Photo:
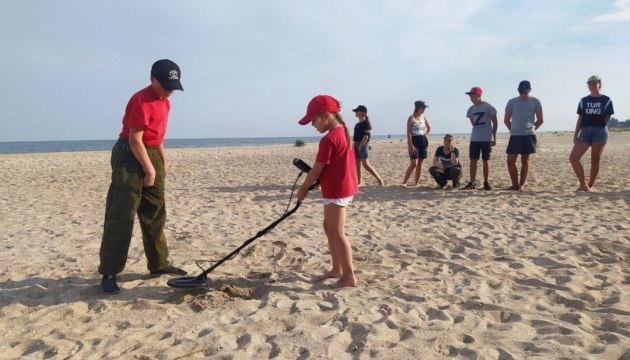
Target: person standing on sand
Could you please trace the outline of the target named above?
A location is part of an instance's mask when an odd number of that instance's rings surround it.
[[[308,194],[309,188],[316,180],[320,180],[324,206],[324,219],[323,226],[328,240],[328,244],[332,260],[332,269],[315,279],[319,282],[333,277],[339,280],[330,286],[333,288],[354,287],[357,283],[354,273],[351,245],[345,234],[346,208],[352,201],[354,195],[358,194],[358,184],[356,176],[356,164],[352,138],[340,113],[340,104],[334,97],[326,95],[318,95],[308,103],[306,115],[299,121],[300,125],[312,124],[320,133],[328,132],[320,141],[315,163],[297,193],[298,201],[303,202]]]
[[[123,271],[125,267],[134,224],[134,219],[137,214],[142,232],[144,250],[151,276],[159,276],[163,274],[178,275],[186,275],[187,272],[171,265],[168,261],[168,247],[163,231],[166,220],[166,212],[164,190],[168,165],[163,144],[170,107],[169,97],[176,90],[183,90],[180,80],[181,74],[179,67],[172,61],[165,59],[154,63],[151,70],[150,85],[134,94],[128,102],[122,122],[123,127],[118,140],[112,150],[111,161],[112,173],[111,184],[107,195],[103,236],[99,253],[100,261],[98,272],[102,275],[101,286],[103,292],[107,294],[120,293],[116,275]]]
[[[498,121],[496,115],[497,111],[494,107],[482,99],[483,90],[479,87],[473,87],[467,94],[473,104],[467,111],[467,115],[473,127],[470,140],[469,154],[470,160],[470,181],[462,190],[472,190],[476,188],[476,182],[477,164],[480,157],[480,152],[483,163],[484,190],[492,190],[492,186],[489,181],[489,174],[490,170],[489,163],[492,147],[496,145],[496,137],[498,125]]]
[[[418,185],[420,181],[423,161],[427,158],[428,138],[431,128],[428,120],[424,114],[427,107],[430,107],[423,101],[419,100],[414,102],[414,111],[407,121],[407,132],[408,150],[410,162],[405,174],[403,182],[401,186],[405,188],[411,175],[415,168],[414,186]]]
[[[359,121],[354,128],[353,140],[354,142],[354,149],[357,161],[356,167],[358,183],[361,187],[362,176],[361,165],[377,180],[380,186],[384,186],[383,180],[368,162],[369,150],[369,143],[372,127],[369,117],[367,115],[367,107],[360,105],[357,108],[352,110]]]
[[[540,101],[536,98],[529,95],[531,91],[531,85],[529,81],[525,80],[520,82],[518,88],[519,96],[509,100],[506,106],[505,111],[504,123],[510,132],[510,137],[506,151],[507,157],[507,165],[512,184],[507,190],[517,190],[521,192],[525,191],[525,183],[528,176],[530,165],[530,155],[536,152],[537,139],[536,135],[536,131],[543,123],[543,113]],[[519,180],[516,162],[518,155],[521,155],[521,175]]]
[[[596,179],[598,175],[601,157],[608,139],[609,134],[607,125],[614,113],[613,104],[609,97],[600,93],[601,87],[601,77],[594,75],[588,78],[587,83],[590,95],[583,98],[579,102],[577,111],[578,117],[574,135],[574,145],[569,158],[571,164],[580,184],[576,191],[592,191]],[[591,163],[590,174],[588,184],[586,181],[583,167],[580,161],[582,157],[589,147],[591,147]]]

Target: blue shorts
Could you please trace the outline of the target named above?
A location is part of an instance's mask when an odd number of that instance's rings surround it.
[[[594,143],[601,144],[606,144],[609,136],[609,132],[607,126],[603,127],[581,127],[577,140],[578,143],[585,143],[591,145]]]
[[[369,151],[369,142],[366,142],[361,150],[358,149],[358,145],[359,146],[361,142],[359,141],[354,141],[354,147],[355,155],[357,159],[368,159]]]
[[[536,153],[537,139],[536,135],[512,135],[509,139],[508,145],[506,150],[506,154],[518,155],[531,154]]]

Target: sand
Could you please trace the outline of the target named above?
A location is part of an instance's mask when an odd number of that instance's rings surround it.
[[[167,277],[149,278],[137,222],[125,272],[119,275],[120,295],[101,294],[97,269],[106,193],[109,182],[109,152],[0,155],[0,318],[0,359],[57,359],[193,359],[197,358],[360,359],[630,359],[630,166],[630,133],[613,133],[605,151],[595,193],[575,193],[578,183],[568,162],[572,134],[539,134],[539,150],[534,156],[526,193],[504,190],[510,185],[505,160],[506,136],[500,136],[490,164],[494,191],[438,190],[425,165],[420,187],[399,188],[407,165],[406,144],[399,140],[373,141],[370,162],[388,184],[383,188],[364,170],[364,185],[348,210],[347,234],[352,243],[359,287],[334,290],[312,280],[330,267],[322,220],[321,194],[314,190],[295,214],[209,275],[213,281],[208,288],[185,290],[166,287]],[[218,260],[284,213],[297,171],[290,162],[296,156],[312,164],[318,146],[310,143],[304,147],[282,146],[182,149],[167,149],[172,166],[167,185],[168,222],[165,230],[173,262],[195,275],[200,273],[193,260]],[[456,138],[464,169],[464,184],[468,179],[468,138]],[[432,140],[428,151],[431,156],[442,141]],[[583,161],[588,172],[590,151]]]

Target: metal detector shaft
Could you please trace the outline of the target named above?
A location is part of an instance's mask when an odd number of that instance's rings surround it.
[[[204,272],[197,276],[197,279],[201,280],[207,277],[205,276],[216,268],[226,261],[230,259],[253,241],[262,236],[271,230],[281,222],[288,217],[294,213],[299,207],[302,204],[298,201],[294,208],[289,211],[282,216],[264,229],[260,231],[253,237],[244,242],[242,245],[226,256]]]

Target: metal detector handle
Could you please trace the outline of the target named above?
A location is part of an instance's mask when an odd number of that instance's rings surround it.
[[[293,159],[293,165],[295,166],[303,172],[306,173],[308,173],[312,168],[302,160],[296,157],[296,158]]]
[[[292,161],[295,166],[302,171],[302,172],[307,173],[312,169],[309,165],[302,160],[296,157]],[[320,184],[319,178],[309,187],[309,191],[312,190]]]
[[[264,229],[260,231],[253,237],[245,241],[243,244],[209,268],[196,277],[196,279],[201,280],[206,279],[208,274],[226,261],[231,259],[243,249],[255,240],[270,231],[286,218],[290,216],[297,211],[301,204],[298,200],[294,208],[287,212],[278,219]]]

